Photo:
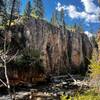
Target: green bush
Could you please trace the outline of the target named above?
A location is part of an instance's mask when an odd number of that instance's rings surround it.
[[[22,54],[18,56],[17,57],[15,63],[19,66],[31,65],[33,67],[37,70],[42,70],[43,72],[43,63],[40,57],[41,54],[39,50],[33,49],[27,49],[25,48],[22,52]]]
[[[22,53],[24,57],[28,57],[32,59],[40,59],[41,52],[39,50],[35,49],[30,49],[26,48],[28,49],[25,48],[22,52]]]

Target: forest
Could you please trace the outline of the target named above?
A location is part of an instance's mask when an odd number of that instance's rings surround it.
[[[53,1],[47,0],[0,0],[0,100],[100,100],[100,0],[79,0],[81,1],[73,0],[61,0],[63,1],[57,0]]]

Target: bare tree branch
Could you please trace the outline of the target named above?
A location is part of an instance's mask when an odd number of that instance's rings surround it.
[[[15,55],[12,56],[7,63],[8,63],[13,60],[16,56],[18,54],[19,50],[18,50]]]
[[[70,76],[75,83],[76,81],[76,80],[72,75],[68,73],[69,77]]]
[[[3,84],[4,85],[8,88],[8,92],[11,98],[11,100],[13,100],[12,97],[11,91],[10,88],[10,84],[7,71],[7,64],[8,56],[7,55],[9,51],[7,48],[7,33],[10,31],[12,18],[13,16],[13,12],[16,0],[13,0],[12,3],[11,13],[10,17],[9,21],[10,19],[8,27],[8,31],[5,31],[4,37],[3,41],[4,40],[3,50],[0,52],[0,56],[2,61],[3,61],[4,72],[6,80],[6,85],[0,78],[0,80]],[[10,58],[8,62],[10,62],[13,58],[14,60],[14,58],[17,54],[17,53],[12,57]]]
[[[8,85],[4,82],[2,82],[4,81],[0,79],[0,81],[6,88],[7,86]]]

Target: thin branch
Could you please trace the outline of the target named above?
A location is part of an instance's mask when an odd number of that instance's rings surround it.
[[[8,63],[15,58],[19,51],[18,49],[16,53],[16,54],[11,57],[7,63]]]
[[[1,56],[1,59],[4,63],[5,61],[4,56]]]
[[[6,50],[5,54],[7,55],[10,50]]]
[[[6,88],[7,86],[8,85],[4,82],[3,81],[1,78],[0,81]]]
[[[72,75],[68,73],[68,75],[72,78],[75,83],[76,81],[76,80]]]
[[[3,52],[3,50],[0,50],[0,56],[2,56]]]

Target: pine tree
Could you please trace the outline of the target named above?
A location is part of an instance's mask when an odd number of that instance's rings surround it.
[[[60,14],[60,23],[58,23],[62,26],[64,26],[65,21],[64,20],[64,11],[65,10],[61,9]]]
[[[20,7],[20,3],[21,1],[20,0],[16,0],[15,3],[13,11],[13,14],[14,16],[19,15]],[[6,9],[7,14],[11,14],[11,11],[13,0],[7,0],[5,1]]]
[[[4,21],[7,20],[7,16],[6,11],[5,1],[3,0],[1,0],[0,3],[0,25],[2,25],[6,22]]]
[[[1,13],[3,6],[4,8],[4,4],[3,0],[0,0],[0,11]]]
[[[52,15],[51,20],[51,24],[52,24],[59,27],[59,26],[63,26],[61,27],[65,28],[65,24],[64,15],[64,10],[63,9],[60,11],[55,10]]]
[[[32,11],[31,2],[29,0],[26,5],[25,12],[24,11],[25,16],[30,17]]]
[[[16,0],[14,9],[14,13],[18,15],[19,15],[20,11],[20,8],[21,0]]]
[[[75,23],[73,27],[75,31],[76,32],[83,33],[84,29],[83,31],[83,26],[81,24],[77,24]]]
[[[36,15],[37,16],[40,18],[43,18],[44,16],[44,9],[42,0],[33,0],[34,6],[33,10],[34,8]]]
[[[55,10],[52,15],[51,20],[51,24],[57,26],[58,26],[57,15],[57,10]]]
[[[63,26],[65,22],[64,21],[64,10],[62,8],[61,11],[57,11],[57,21],[59,26]]]
[[[64,9],[61,9],[60,14],[60,24],[62,27],[62,33],[64,34],[65,33],[66,25],[64,18]]]

